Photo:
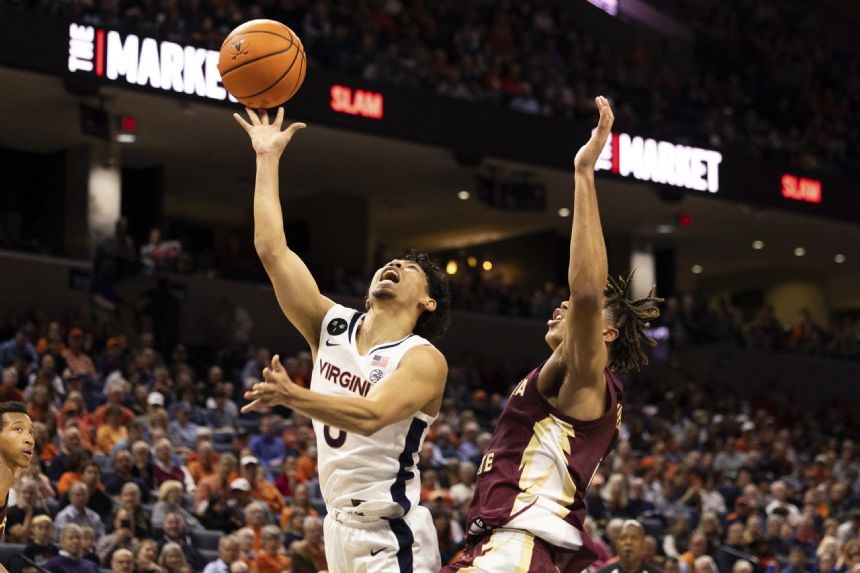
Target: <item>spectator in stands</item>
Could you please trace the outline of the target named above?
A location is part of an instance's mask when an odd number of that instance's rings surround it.
[[[25,477],[20,480],[15,488],[16,498],[16,504],[8,508],[6,519],[6,541],[13,543],[27,543],[30,539],[33,521],[38,516],[49,516],[49,512],[39,491],[38,484],[32,479]]]
[[[196,444],[196,450],[193,455],[194,459],[188,463],[187,468],[196,485],[198,485],[205,478],[216,474],[218,469],[217,464],[219,457],[215,452],[211,441],[207,439],[199,439]]]
[[[113,556],[110,563],[112,573],[133,573],[134,569],[134,556],[133,552],[125,549],[119,549],[113,553]]]
[[[787,485],[781,479],[771,483],[770,490],[773,499],[766,507],[765,511],[768,517],[773,516],[777,509],[782,509],[786,511],[789,523],[795,525],[799,522],[800,516],[800,512],[796,505],[788,501],[788,492]]]
[[[47,515],[38,515],[32,519],[30,527],[30,539],[23,551],[23,555],[38,566],[43,566],[53,557],[59,555],[60,548],[54,543],[55,539],[55,535],[51,518]]]
[[[788,560],[788,566],[781,570],[781,573],[810,573],[810,569],[807,564],[807,557],[802,547],[796,545],[790,549]],[[733,568],[733,573],[736,573]],[[741,560],[736,563],[742,562]]]
[[[244,510],[244,515],[245,529],[251,530],[254,535],[252,546],[253,551],[257,550],[261,547],[262,529],[267,523],[267,512],[265,504],[259,501],[254,501],[246,506]]]
[[[81,481],[84,466],[90,461],[90,455],[88,450],[81,447],[70,451],[66,457],[66,471],[62,474],[57,482],[56,489],[58,494],[63,495],[67,493],[72,484]]]
[[[134,466],[131,473],[145,484],[145,489],[152,490],[156,489],[154,474],[154,465],[151,458],[150,446],[144,440],[140,440],[132,444],[131,448],[131,452],[133,456]]]
[[[459,525],[452,520],[451,512],[446,509],[438,509],[433,511],[433,521],[436,531],[439,544],[439,548],[442,563],[446,564],[452,561],[457,554],[462,549],[464,539],[463,532]]]
[[[689,524],[687,517],[681,514],[673,516],[670,520],[669,529],[663,541],[663,551],[666,556],[681,559],[681,554],[685,552],[687,548],[687,541],[689,538],[688,524]],[[688,573],[692,568],[692,560],[686,563],[687,570],[683,573]],[[680,564],[683,571],[684,564]]]
[[[610,511],[607,503],[602,494],[602,490],[604,485],[604,478],[599,472],[593,476],[591,484],[586,494],[585,501],[587,508],[587,515],[594,519],[597,525],[602,526],[606,524],[610,517]]]
[[[239,424],[237,415],[227,410],[227,394],[222,388],[218,388],[212,392],[212,405],[207,404],[206,417],[207,424],[212,428],[215,435],[235,435],[239,428]]]
[[[198,484],[195,493],[195,511],[199,515],[204,513],[208,504],[208,500],[218,495],[226,500],[230,493],[230,485],[232,481],[238,477],[236,457],[230,453],[225,453],[220,455],[217,467],[217,473],[206,477],[202,478]]]
[[[96,553],[101,563],[111,563],[114,552],[120,549],[126,549],[133,552],[137,546],[139,539],[134,534],[132,527],[132,515],[130,511],[120,507],[114,514],[113,524],[114,528],[113,533],[99,538],[96,544]]]
[[[259,540],[257,534],[258,532],[252,527],[245,526],[237,530],[235,534],[239,542],[240,559],[248,563],[252,562],[255,557],[256,547],[255,547]],[[246,510],[253,505],[258,504],[258,502],[253,502],[246,507]]]
[[[132,483],[138,486],[140,492],[146,492],[147,496],[149,491],[144,482],[133,475],[134,463],[134,459],[130,451],[126,450],[120,450],[115,453],[112,465],[113,470],[113,474],[105,480],[105,492],[111,496],[118,497],[123,487],[126,483]],[[148,502],[148,496],[143,499]]]
[[[199,426],[191,421],[192,408],[188,403],[180,402],[175,409],[175,418],[170,422],[169,427],[170,434],[178,440],[178,445],[186,448],[193,449],[197,443],[197,439]]]
[[[837,529],[837,537],[841,543],[846,543],[851,538],[860,538],[860,505],[857,506],[850,511],[850,519],[839,525]]]
[[[44,568],[52,573],[99,573],[96,564],[84,558],[82,534],[82,530],[80,526],[74,523],[67,523],[61,526],[60,541],[60,553],[46,562]]]
[[[699,557],[695,560],[693,569],[694,573],[720,573],[717,569],[713,559],[708,555],[704,555]]]
[[[162,546],[158,560],[158,564],[162,569],[164,573],[189,573],[196,570],[198,571],[201,569],[194,568],[188,563],[179,545],[175,543],[167,543]]]
[[[272,525],[268,525],[263,528],[261,539],[261,547],[256,553],[251,569],[257,573],[281,573],[290,568],[291,562],[283,546],[283,535],[281,530],[276,526]]]
[[[308,489],[305,484],[298,484],[295,490],[288,506],[284,508],[280,515],[280,527],[286,529],[291,517],[292,512],[297,508],[301,508],[306,515],[317,516],[318,512],[310,505],[310,499]]]
[[[255,435],[251,437],[250,444],[251,453],[258,458],[267,472],[272,473],[276,467],[280,466],[287,455],[291,455],[298,456],[299,452],[295,450],[288,451],[282,437],[278,431],[278,426],[281,420],[278,416],[269,415],[263,417],[260,423],[260,435]]]
[[[206,561],[194,545],[189,534],[191,527],[186,520],[187,513],[172,511],[166,514],[163,524],[163,531],[158,541],[160,547],[164,547],[165,544],[172,543],[179,545],[186,561],[190,564],[195,571],[199,571],[206,565]],[[203,529],[199,525],[195,518],[194,522],[198,529]]]
[[[106,423],[105,417],[109,407],[115,406],[120,408],[121,416],[121,425],[126,426],[134,419],[134,413],[124,405],[123,401],[130,390],[128,382],[121,377],[117,376],[106,383],[104,391],[107,398],[107,402],[97,408],[92,415],[92,420],[98,427]]]
[[[244,456],[241,461],[241,474],[243,478],[247,480],[250,485],[250,496],[265,503],[273,515],[280,515],[285,505],[284,498],[274,485],[259,478],[259,462],[255,456]]]
[[[143,539],[138,545],[134,553],[134,560],[135,564],[134,569],[136,573],[163,573],[161,567],[156,563],[158,549],[157,544],[153,539]]]
[[[201,516],[200,521],[207,530],[218,530],[226,533],[230,533],[243,526],[243,515],[234,508],[230,507],[227,501],[221,495],[212,495],[208,501],[204,514]]]
[[[59,512],[54,520],[55,528],[61,531],[68,524],[72,523],[81,526],[89,526],[95,531],[97,537],[101,537],[104,533],[104,525],[99,515],[87,506],[90,497],[88,487],[84,482],[77,482],[72,484],[68,493],[71,504]]]
[[[298,461],[297,457],[288,455],[284,460],[282,464],[281,471],[276,477],[274,483],[277,488],[285,498],[292,496],[295,489],[300,482],[298,475]]]
[[[289,551],[293,542],[303,539],[304,535],[303,524],[304,526],[304,520],[308,515],[306,510],[297,507],[292,511],[288,524],[283,529],[285,534],[284,539],[284,547]]]
[[[127,424],[128,436],[126,439],[120,440],[115,444],[111,454],[115,454],[120,451],[130,451],[133,444],[144,439],[144,435],[145,429],[142,423],[135,419]],[[132,457],[132,470],[134,467],[134,460]]]
[[[268,347],[259,347],[254,354],[254,356],[247,361],[240,375],[240,382],[243,386],[249,378],[259,381],[263,379],[262,374],[263,369],[271,365],[271,353]]]
[[[77,327],[72,327],[68,333],[68,345],[63,353],[63,357],[71,371],[77,374],[88,376],[94,380],[96,376],[96,370],[91,358],[84,350],[84,335],[83,330]]]
[[[598,573],[663,573],[660,569],[644,560],[644,547],[645,531],[641,524],[634,520],[627,520],[623,524],[618,540],[618,561],[600,568]]]
[[[120,493],[119,506],[128,510],[132,516],[132,525],[134,532],[134,536],[138,538],[151,538],[153,533],[150,514],[148,510],[141,505],[141,489],[135,482],[128,482],[123,485]]]
[[[176,513],[180,515],[185,525],[191,530],[202,530],[203,528],[197,519],[182,506],[183,496],[182,484],[175,480],[168,480],[159,487],[158,496],[158,500],[154,505],[151,512],[151,522],[154,529],[160,529],[164,527],[164,520],[169,513]]]
[[[123,413],[121,407],[117,405],[113,404],[104,412],[104,423],[99,426],[96,435],[96,444],[100,452],[106,454],[110,454],[118,442],[128,439],[128,428],[122,423]]]
[[[218,549],[218,559],[206,565],[202,573],[230,573],[230,565],[239,560],[239,543],[237,538],[233,535],[226,535],[219,540]]]
[[[290,550],[290,555],[292,562],[292,573],[314,573],[328,569],[323,541],[323,531],[321,519],[315,516],[307,516],[303,526],[304,536],[302,540],[292,543]]]
[[[17,388],[18,384],[18,371],[13,365],[2,369],[2,382],[0,382],[0,401],[4,402],[9,401],[20,402],[24,400],[22,392]]]
[[[449,492],[452,501],[456,507],[467,507],[471,501],[475,491],[476,466],[470,461],[461,461],[459,468],[458,482],[450,487]]]
[[[732,570],[734,563],[740,559],[749,559],[753,557],[748,553],[748,549],[743,540],[744,526],[739,520],[729,525],[725,542],[715,551],[715,556],[718,567],[721,572]]]
[[[113,509],[113,502],[109,496],[105,493],[103,484],[101,482],[101,470],[98,464],[88,460],[84,465],[80,480],[87,485],[90,495],[87,507],[91,509],[105,519],[110,515]],[[69,498],[68,493],[59,498],[59,507],[64,509],[69,503]]]
[[[191,475],[185,466],[174,462],[173,451],[173,447],[169,439],[163,437],[155,445],[155,462],[153,470],[154,480],[155,486],[159,488],[165,483],[169,481],[177,481],[186,493],[194,493],[196,485]]]
[[[30,395],[26,400],[27,413],[34,422],[42,422],[47,423],[49,418],[53,417],[55,408],[52,403],[53,396],[51,389],[47,386],[40,383],[32,389]]]
[[[5,367],[16,366],[16,371],[20,375],[29,374],[29,369],[36,366],[39,362],[38,356],[32,342],[34,331],[32,324],[27,323],[18,328],[13,338],[0,343],[0,367],[7,368]],[[17,368],[19,365],[25,365],[25,369]]]

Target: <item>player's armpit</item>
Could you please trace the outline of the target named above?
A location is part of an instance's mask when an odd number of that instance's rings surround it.
[[[448,368],[445,358],[436,348],[429,346],[416,346],[405,354],[396,371],[386,377],[383,382],[373,388],[366,399],[371,403],[374,413],[373,419],[368,421],[366,430],[371,434],[386,426],[409,417],[441,398],[447,378]]]

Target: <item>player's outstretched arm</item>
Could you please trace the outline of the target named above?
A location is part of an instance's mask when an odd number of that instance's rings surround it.
[[[606,362],[606,349],[602,324],[602,302],[608,274],[607,254],[598,209],[594,176],[596,162],[609,137],[614,118],[607,99],[601,96],[595,99],[600,116],[598,124],[590,139],[577,153],[574,160],[575,174],[574,204],[568,277],[571,294],[565,326],[566,330],[562,349],[567,373],[559,393],[559,407],[580,419],[595,419],[603,413],[605,392],[603,372]]]
[[[397,370],[385,378],[385,382],[379,384],[365,397],[332,396],[322,394],[300,387],[292,382],[280,362],[278,356],[273,357],[272,366],[263,371],[265,381],[255,385],[244,397],[252,401],[241,409],[244,414],[261,406],[283,405],[333,427],[367,436],[386,426],[411,416],[441,398],[447,377],[447,362],[439,351],[429,346],[418,346],[407,352],[401,360]]]
[[[255,248],[274,287],[277,299],[283,312],[315,350],[318,344],[320,328],[325,314],[334,303],[322,295],[312,275],[304,263],[287,245],[279,196],[279,177],[278,168],[281,155],[295,133],[306,126],[302,123],[293,123],[286,130],[282,130],[284,111],[280,107],[272,124],[265,110],[259,112],[246,108],[250,123],[237,114],[233,114],[236,120],[249,135],[256,154],[256,177],[254,199],[254,236]]]

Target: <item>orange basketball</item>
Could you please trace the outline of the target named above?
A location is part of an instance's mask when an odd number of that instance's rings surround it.
[[[241,103],[254,109],[265,109],[275,107],[293,97],[303,83],[306,71],[306,60],[304,48],[298,36],[287,26],[272,20],[258,19],[241,24],[230,33],[220,48],[219,69],[224,87]]]

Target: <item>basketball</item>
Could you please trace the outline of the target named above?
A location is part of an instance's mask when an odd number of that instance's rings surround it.
[[[234,29],[222,43],[218,66],[224,88],[242,104],[255,109],[265,109],[275,107],[292,98],[302,85],[306,71],[306,58],[303,46],[297,35],[288,26],[273,20],[259,19],[246,22]]]

